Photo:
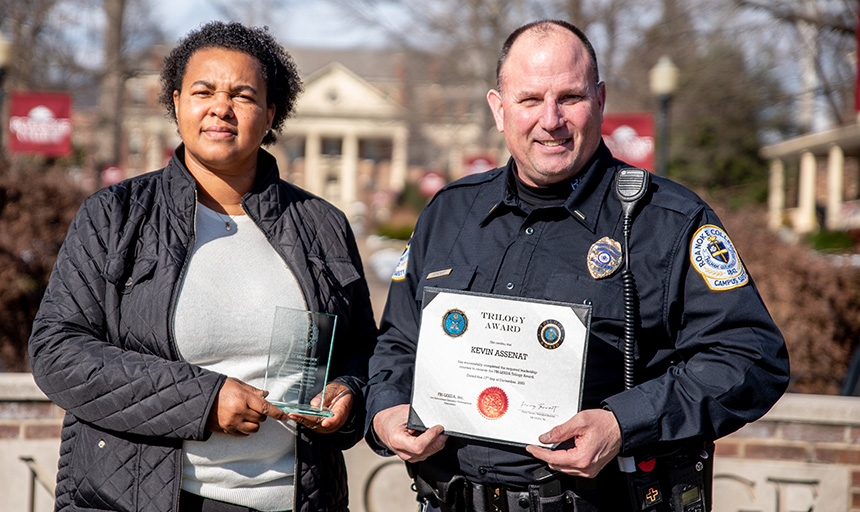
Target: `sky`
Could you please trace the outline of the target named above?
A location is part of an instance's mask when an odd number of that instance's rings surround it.
[[[255,25],[267,25],[282,44],[289,46],[321,48],[342,48],[360,46],[381,46],[383,37],[369,29],[357,27],[354,23],[350,25],[349,21],[330,0],[300,0],[283,2],[287,6],[274,12],[250,12],[248,20],[240,20],[245,23]],[[218,18],[218,12],[206,0],[152,0],[154,7],[154,19],[160,20],[169,39],[176,40],[202,23]]]

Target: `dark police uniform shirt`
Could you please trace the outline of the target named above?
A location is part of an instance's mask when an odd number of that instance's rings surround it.
[[[789,368],[785,344],[715,213],[694,193],[668,180],[655,176],[633,222],[629,256],[639,298],[640,325],[637,331],[636,388],[623,390],[623,347],[624,303],[620,270],[597,280],[588,270],[589,251],[604,236],[623,244],[621,206],[613,191],[615,170],[625,166],[601,144],[572,193],[562,206],[531,209],[518,200],[511,179],[515,164],[458,180],[441,190],[421,215],[392,280],[377,347],[370,363],[371,384],[368,389],[368,442],[379,454],[392,454],[379,443],[371,429],[373,415],[392,406],[409,403],[423,290],[427,286],[576,303],[591,301],[593,309],[582,409],[608,407],[621,425],[623,454],[664,441],[696,437],[715,440],[762,416],[787,388]],[[444,450],[419,465],[418,471],[437,481],[459,473],[473,481],[518,487],[533,481],[532,472],[544,465],[521,448],[450,437]]]

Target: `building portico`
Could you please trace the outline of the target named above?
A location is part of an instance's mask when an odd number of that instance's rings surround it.
[[[860,122],[821,132],[804,135],[762,148],[761,155],[770,161],[769,212],[769,226],[775,230],[788,228],[797,236],[809,234],[823,228],[831,231],[860,229],[860,172],[857,167],[860,156]]]
[[[286,124],[278,145],[285,158],[280,158],[283,177],[315,194],[325,197],[349,215],[361,214],[356,209],[355,202],[371,203],[374,191],[401,191],[406,180],[408,131],[403,108],[339,63],[333,62],[314,73],[305,80],[305,91],[298,100],[295,117]]]

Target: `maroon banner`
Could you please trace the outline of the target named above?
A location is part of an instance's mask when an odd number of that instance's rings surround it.
[[[15,153],[35,153],[50,157],[58,157],[70,155],[72,149],[71,140],[72,125],[71,120],[71,96],[67,93],[13,91],[10,95],[9,134],[9,151]]]
[[[653,171],[655,158],[655,140],[653,115],[649,112],[613,112],[604,114],[604,120],[602,126],[602,133],[604,141],[614,156],[634,166]]]

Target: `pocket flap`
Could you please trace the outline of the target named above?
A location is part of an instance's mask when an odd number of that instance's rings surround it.
[[[114,285],[121,285],[127,289],[131,287],[136,283],[150,276],[154,270],[158,261],[154,258],[141,258],[132,262],[127,262],[119,256],[114,256],[107,259],[103,273],[106,280]]]
[[[360,278],[360,274],[350,259],[334,259],[324,260],[316,256],[308,256],[311,263],[325,274],[329,279],[334,287],[339,288],[343,288]]]

